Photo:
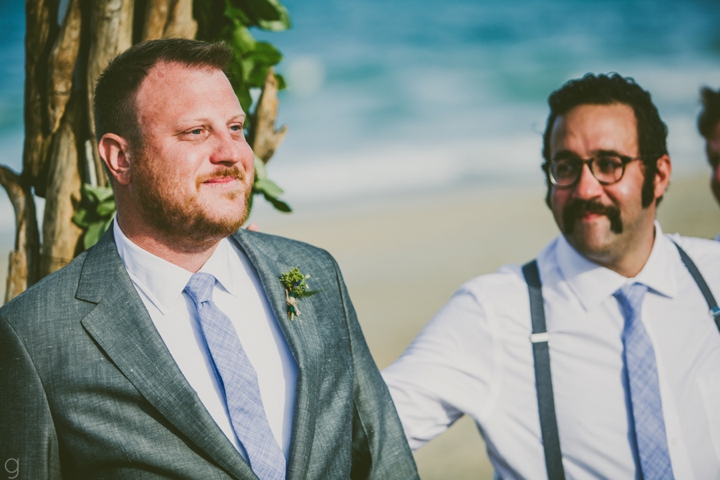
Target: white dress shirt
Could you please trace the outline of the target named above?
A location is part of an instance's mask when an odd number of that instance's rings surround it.
[[[285,456],[289,458],[297,370],[297,366],[270,306],[256,272],[244,253],[228,238],[222,240],[215,251],[200,271],[214,276],[217,280],[213,292],[213,302],[229,317],[235,328],[245,351],[257,373],[263,405],[272,431]],[[114,221],[114,237],[120,257],[156,328],[182,373],[218,426],[247,461],[247,456],[232,428],[223,394],[212,366],[210,357],[202,332],[194,303],[183,290],[193,273],[143,250],[128,239]]]
[[[622,354],[623,314],[613,293],[625,283],[641,282],[649,287],[642,306],[642,320],[654,346],[670,456],[676,479],[720,479],[720,333],[708,311],[708,305],[669,238],[679,243],[696,264],[716,297],[720,301],[720,243],[709,240],[664,235],[656,222],[656,240],[646,265],[633,280],[584,259],[561,235],[544,248],[538,257],[547,322],[554,396],[564,471],[569,479],[636,479],[636,465],[632,452]],[[519,265],[512,265],[466,282],[417,337],[400,358],[383,372],[413,450],[441,433],[464,413],[473,417],[485,439],[491,461],[502,478],[547,479],[541,439],[533,363],[528,291]]]

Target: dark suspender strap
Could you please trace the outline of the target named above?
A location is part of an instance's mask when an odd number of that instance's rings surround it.
[[[713,295],[703,277],[695,264],[687,254],[678,244],[674,242],[684,264],[699,288],[707,303],[710,313],[713,317],[717,327],[720,331],[720,309]]]
[[[549,480],[565,480],[554,402],[551,373],[548,340],[540,278],[537,263],[534,259],[522,267],[523,273],[528,286],[532,327],[532,334],[530,338],[532,343],[535,371],[536,388],[541,430],[547,470]]]

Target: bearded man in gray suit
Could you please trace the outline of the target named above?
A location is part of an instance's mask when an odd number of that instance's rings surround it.
[[[118,209],[115,222],[98,244],[0,309],[0,461],[18,465],[19,478],[113,478],[253,479],[418,478],[415,466],[391,399],[368,350],[336,262],[327,252],[295,241],[238,229],[245,220],[253,179],[253,154],[244,137],[244,114],[223,70],[232,55],[227,47],[174,38],[138,44],[116,58],[103,73],[96,88],[95,111],[99,150],[111,177]],[[279,277],[296,267],[311,279],[314,296],[293,299]]]

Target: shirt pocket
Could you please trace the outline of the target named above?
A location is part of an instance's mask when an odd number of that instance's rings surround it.
[[[703,406],[707,417],[712,444],[717,458],[720,460],[720,374],[715,373],[704,376],[698,377],[697,381]]]

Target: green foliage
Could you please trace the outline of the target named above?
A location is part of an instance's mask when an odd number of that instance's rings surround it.
[[[302,298],[311,296],[319,292],[319,290],[310,290],[305,281],[311,275],[305,275],[300,272],[299,268],[295,267],[288,272],[281,274],[279,278],[281,284],[285,287],[286,295],[286,301],[288,318],[292,321],[301,314],[299,309],[298,300]]]
[[[282,212],[288,213],[292,212],[291,207],[279,197],[284,191],[275,183],[267,177],[265,165],[263,161],[255,156],[254,166],[255,164],[255,179],[252,192],[254,193],[250,198],[249,211],[252,207],[252,196],[260,194],[278,210]]]
[[[233,49],[233,59],[228,69],[229,78],[244,110],[249,113],[252,103],[250,89],[262,87],[269,68],[282,60],[282,53],[269,43],[255,40],[248,29],[254,27],[266,30],[281,31],[291,27],[290,19],[287,11],[278,0],[195,0],[193,5],[194,15],[198,23],[197,39],[209,41],[223,41]],[[280,75],[276,75],[280,89],[285,88],[285,81]],[[248,135],[251,139],[254,132],[248,131]]]
[[[310,290],[305,280],[311,276],[302,274],[299,268],[295,267],[288,272],[281,274],[279,278],[280,282],[285,288],[290,296],[296,298],[302,298],[311,296],[319,292],[319,290]]]
[[[112,189],[108,187],[94,187],[88,184],[84,184],[81,189],[82,195],[81,207],[73,216],[72,221],[81,228],[85,230],[83,237],[83,245],[86,250],[95,244],[110,225],[114,215],[116,207]]]

